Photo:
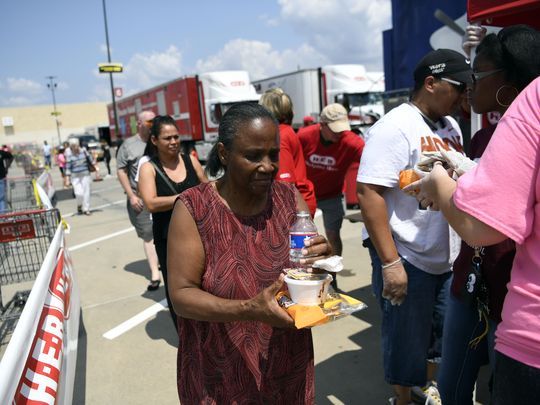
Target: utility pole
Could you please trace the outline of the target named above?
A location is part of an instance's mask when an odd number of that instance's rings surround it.
[[[112,102],[114,117],[114,121],[116,138],[118,139],[120,135],[119,133],[118,118],[116,104],[114,88],[113,77],[112,71],[110,74],[109,72],[110,81],[110,85],[112,98]],[[105,0],[102,0],[103,12],[105,28],[106,42],[108,61],[109,65],[111,62],[111,58],[109,42],[108,27]]]
[[[53,111],[50,115],[54,115],[55,119],[59,146],[61,145],[61,139],[59,125],[58,117],[59,113],[56,108],[55,91],[57,84],[54,80],[57,77],[53,76],[49,76],[45,77],[50,81],[48,82],[47,87],[51,90],[52,94],[53,104]]]

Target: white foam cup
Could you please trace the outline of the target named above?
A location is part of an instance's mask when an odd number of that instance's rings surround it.
[[[325,301],[330,283],[332,279],[332,276],[328,274],[319,274],[316,276],[320,276],[320,279],[314,280],[298,280],[285,276],[284,281],[286,282],[289,292],[291,300],[298,304],[310,306],[319,305]]]

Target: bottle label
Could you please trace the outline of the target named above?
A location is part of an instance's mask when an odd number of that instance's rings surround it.
[[[318,234],[314,232],[312,233],[291,233],[290,236],[290,248],[292,249],[296,249],[301,250],[306,245],[304,244],[305,240],[317,235]]]

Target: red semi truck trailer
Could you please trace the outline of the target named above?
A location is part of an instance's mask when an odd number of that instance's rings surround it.
[[[115,128],[112,104],[108,104],[108,114],[111,131],[111,140],[115,141],[120,137],[124,139],[133,135],[137,132],[137,115],[144,110],[150,110],[159,115],[170,115],[175,119],[182,141],[193,141],[200,160],[205,161],[211,148],[218,138],[218,126],[221,117],[232,104],[245,101],[258,102],[259,96],[250,82],[248,73],[244,71],[222,71],[186,76],[170,81],[121,99],[117,102],[118,130]]]

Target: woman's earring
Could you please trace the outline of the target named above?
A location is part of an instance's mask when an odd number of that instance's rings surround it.
[[[505,108],[510,106],[513,101],[517,96],[520,92],[515,87],[508,85],[503,85],[497,90],[496,95],[496,100],[499,105]],[[508,88],[512,90],[516,93],[514,97],[512,97],[510,102],[506,103],[501,102],[500,98],[500,94],[503,90],[504,88]]]

